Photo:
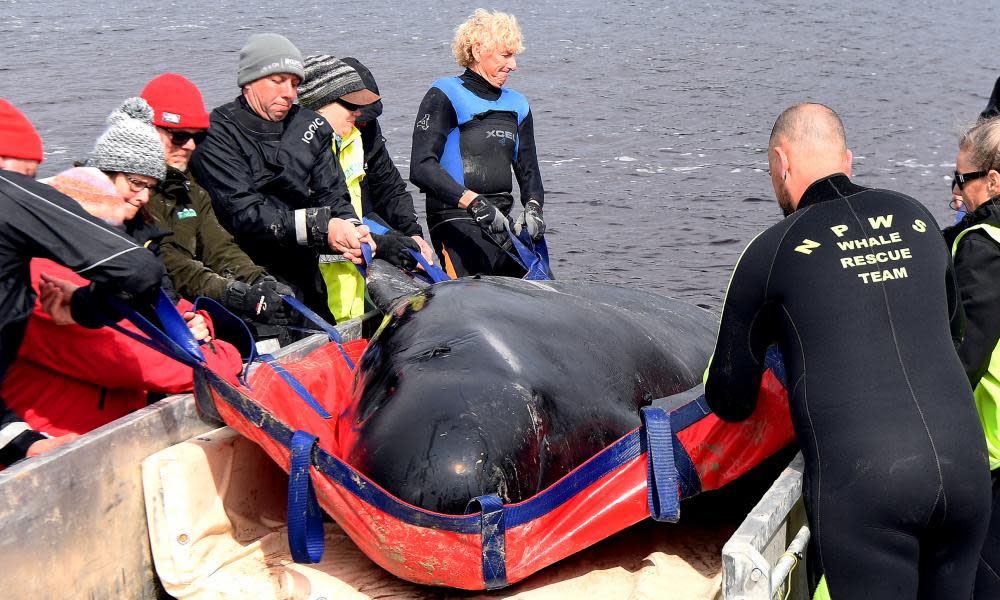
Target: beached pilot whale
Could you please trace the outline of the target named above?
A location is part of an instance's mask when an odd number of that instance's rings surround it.
[[[700,381],[715,341],[718,317],[698,307],[646,292],[596,283],[563,281],[534,282],[502,277],[466,278],[403,291],[380,277],[377,262],[369,276],[370,292],[384,307],[392,306],[392,319],[371,342],[361,359],[350,408],[341,418],[341,446],[347,461],[399,499],[426,509],[449,514],[463,514],[471,498],[495,492],[507,503],[522,501],[544,489],[639,424],[639,408],[653,400],[691,388]]]

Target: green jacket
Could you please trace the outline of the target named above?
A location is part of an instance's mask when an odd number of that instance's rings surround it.
[[[252,285],[266,270],[257,265],[240,249],[231,236],[219,223],[215,215],[208,192],[195,182],[190,174],[168,166],[166,177],[152,193],[146,209],[156,218],[158,226],[174,233],[162,242],[162,256],[168,273],[179,294],[190,299],[203,295],[220,301],[229,281],[235,279]]]

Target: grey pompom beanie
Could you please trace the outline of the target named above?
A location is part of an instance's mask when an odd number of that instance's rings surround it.
[[[97,141],[95,147],[85,164],[109,172],[118,172],[143,175],[162,181],[166,174],[166,162],[163,144],[152,123],[154,114],[152,109],[143,98],[134,97],[128,99],[106,119],[109,126]]]
[[[298,98],[301,105],[313,110],[317,110],[339,99],[361,106],[367,105],[379,100],[379,95],[367,88],[359,73],[352,67],[343,61],[332,56],[320,54],[310,56],[305,59],[305,77],[298,89]]]
[[[246,44],[240,51],[237,79],[237,84],[241,87],[248,83],[275,73],[290,73],[298,76],[300,80],[304,78],[303,64],[301,52],[286,38],[279,34],[266,33],[252,35]]]

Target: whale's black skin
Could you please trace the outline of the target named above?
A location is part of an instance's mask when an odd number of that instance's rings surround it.
[[[587,282],[532,282],[500,277],[465,278],[433,285],[395,305],[396,314],[363,354],[355,384],[353,409],[342,415],[341,432],[347,461],[395,496],[419,507],[447,514],[463,514],[470,499],[495,492],[507,503],[522,501],[539,492],[639,424],[638,409],[657,398],[683,391],[699,383],[716,339],[717,316],[694,306],[641,291]]]

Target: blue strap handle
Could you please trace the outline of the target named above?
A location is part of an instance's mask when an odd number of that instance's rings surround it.
[[[417,251],[408,250],[421,267],[422,265],[433,283],[452,279],[449,275],[440,268],[435,266],[428,261]],[[371,233],[378,235],[383,235],[391,230],[388,227],[376,221],[370,219],[366,217],[362,221],[369,229]],[[373,258],[370,246],[366,244],[362,244],[362,251],[366,264],[370,264]],[[359,267],[362,275],[366,275],[364,269]]]
[[[270,354],[262,354],[259,358],[270,366],[296,393],[314,412],[324,419],[329,419],[333,417],[325,410],[303,384],[299,381],[289,372]]]
[[[249,388],[247,379],[250,367],[256,359],[256,342],[246,323],[240,318],[235,315],[220,303],[214,299],[202,296],[197,298],[194,303],[194,310],[204,310],[210,314],[217,328],[221,322],[225,322],[230,327],[246,335],[248,342],[248,354],[245,358],[245,365],[239,377],[240,383]]]
[[[417,263],[421,265],[433,283],[438,283],[444,281],[448,281],[452,279],[443,269],[434,265],[428,261],[418,252],[413,250],[409,250],[410,253],[417,262]]]
[[[505,548],[505,518],[503,502],[496,493],[477,497],[470,501],[466,509],[467,514],[478,508],[481,514],[480,518],[482,547],[482,565],[484,582],[486,589],[490,590],[502,588],[508,585],[506,573]]]
[[[287,304],[299,312],[323,330],[328,336],[332,342],[336,343],[349,367],[353,372],[355,365],[344,349],[340,336],[335,327],[326,322],[323,318],[307,307],[303,303],[293,296],[286,295],[281,297]]]
[[[205,358],[182,316],[177,311],[175,306],[161,289],[155,307],[155,311],[163,329],[152,323],[121,299],[111,296],[107,299],[112,308],[133,323],[146,337],[124,328],[114,322],[107,323],[110,327],[147,346],[188,366],[195,367],[203,363]]]
[[[321,560],[324,550],[324,531],[322,518],[311,477],[310,468],[313,449],[318,439],[315,435],[299,429],[292,435],[288,495],[288,535],[290,549],[294,560],[299,563],[317,563]]]
[[[642,431],[642,439],[647,455],[647,498],[651,517],[656,521],[667,522],[678,522],[680,514],[679,490],[673,450],[673,437],[669,415],[662,407],[646,406],[641,409]]]
[[[777,345],[771,345],[766,352],[764,363],[766,368],[771,369],[776,378],[779,380],[783,387],[788,388],[786,370],[783,357]]]
[[[515,234],[508,221],[504,224],[507,235],[511,242],[514,252],[505,249],[506,253],[520,265],[527,272],[523,279],[532,280],[554,280],[550,267],[546,243],[543,236],[538,242],[533,242],[526,229],[522,229],[520,236]]]

